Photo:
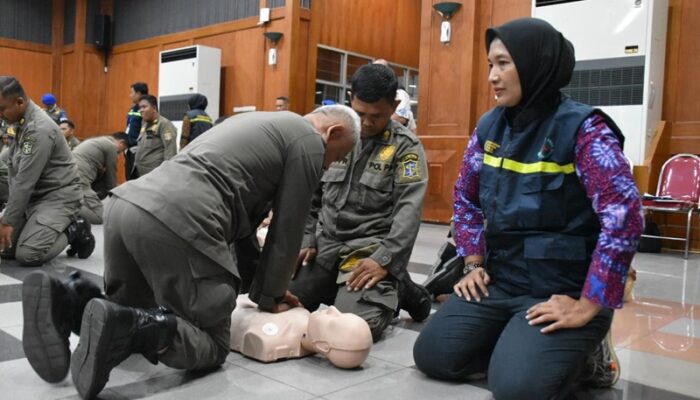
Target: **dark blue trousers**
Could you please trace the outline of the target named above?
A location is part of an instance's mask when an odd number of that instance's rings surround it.
[[[431,318],[415,343],[413,351],[417,368],[430,377],[447,380],[466,380],[468,375],[480,372],[487,372],[488,386],[496,399],[543,400],[564,398],[572,387],[572,382],[586,358],[604,338],[611,324],[613,311],[604,308],[584,327],[573,329],[562,329],[545,335],[539,331],[544,325],[530,326],[525,318],[528,308],[548,298],[535,298],[528,295],[514,296],[494,285],[489,285],[490,298],[482,298],[481,302],[468,301],[453,294]]]

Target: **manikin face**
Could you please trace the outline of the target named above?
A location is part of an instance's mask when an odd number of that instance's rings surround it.
[[[522,90],[517,68],[511,56],[506,47],[499,38],[495,38],[491,43],[488,54],[489,70],[489,75],[488,80],[494,90],[497,105],[507,107],[513,107],[518,105],[522,99]]]
[[[21,97],[5,97],[0,94],[0,117],[8,123],[12,124],[20,120],[23,116],[26,105],[25,100]]]
[[[143,120],[147,122],[152,122],[156,120],[158,116],[158,113],[155,107],[146,100],[140,100],[139,103],[139,109]]]
[[[390,102],[384,99],[381,99],[373,103],[366,103],[354,96],[351,96],[351,106],[359,116],[361,120],[361,136],[364,138],[371,137],[383,132],[390,120],[399,102]]]
[[[303,346],[325,355],[331,363],[340,368],[355,368],[361,365],[366,359],[372,345],[372,336],[368,325],[361,317],[350,313],[340,313],[334,306],[314,312],[309,318],[307,335],[302,341]]]

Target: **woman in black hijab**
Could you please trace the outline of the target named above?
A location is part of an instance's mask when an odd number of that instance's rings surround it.
[[[561,94],[560,89],[568,84],[575,64],[574,47],[546,21],[525,17],[486,31],[486,45],[490,70],[489,77],[497,105],[481,118],[467,148],[454,193],[455,242],[459,254],[464,257],[464,275],[454,287],[454,292],[427,324],[414,345],[414,358],[418,369],[435,378],[462,381],[472,374],[487,371],[489,387],[496,399],[563,399],[578,382],[608,388],[619,378],[619,367],[611,344],[605,338],[612,322],[612,309],[621,307],[626,274],[643,228],[640,197],[622,150],[623,136],[612,120],[600,111]]]
[[[182,149],[199,136],[208,130],[213,126],[212,120],[205,111],[208,105],[208,101],[205,95],[197,93],[190,95],[188,100],[189,110],[183,118],[182,131],[180,142],[180,148]]]

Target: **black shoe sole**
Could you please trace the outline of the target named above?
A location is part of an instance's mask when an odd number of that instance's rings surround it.
[[[80,342],[71,359],[71,371],[72,379],[82,399],[91,399],[101,392],[109,379],[110,371],[131,354],[128,350],[131,338],[128,329],[119,331],[120,322],[113,312],[114,304],[102,299],[92,299],[86,306],[83,314],[81,327]]]
[[[67,375],[70,364],[70,351],[68,338],[71,333],[62,333],[53,319],[55,311],[53,301],[56,288],[51,282],[52,278],[45,271],[36,271],[29,274],[24,280],[22,288],[22,303],[24,323],[22,345],[26,356],[31,366],[43,380],[52,383],[62,382]]]

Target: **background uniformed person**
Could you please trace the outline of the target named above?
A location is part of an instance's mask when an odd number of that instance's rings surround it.
[[[213,126],[213,121],[205,111],[208,104],[206,96],[196,93],[195,92],[188,100],[190,110],[184,115],[182,123],[182,130],[180,142],[180,147],[181,149],[194,140]]]
[[[59,126],[68,144],[71,151],[75,149],[81,142],[75,135],[75,123],[71,120],[66,119],[60,122]]]
[[[363,65],[352,77],[351,104],[362,120],[362,140],[347,158],[331,165],[322,178],[321,197],[316,198],[310,215],[300,256],[307,265],[301,267],[290,289],[308,309],[314,310],[322,303],[333,304],[342,312],[352,312],[364,318],[368,323],[376,342],[401,306],[409,312],[414,320],[423,320],[430,314],[431,300],[426,290],[411,281],[406,269],[419,228],[422,204],[428,180],[424,150],[417,137],[402,125],[390,119],[398,103],[395,99],[398,84],[394,72],[382,64]]]
[[[132,178],[142,176],[150,172],[161,164],[175,155],[177,151],[176,141],[177,131],[172,122],[159,114],[156,96],[150,95],[142,95],[138,103],[142,119],[142,125],[140,134],[138,140],[138,146],[135,157],[134,166],[131,174]]]
[[[76,162],[83,194],[83,200],[79,215],[92,224],[102,224],[103,218],[103,203],[93,187],[98,186],[100,190],[109,191],[117,185],[117,162],[118,154],[122,152],[128,147],[128,136],[122,132],[117,132],[110,136],[105,136],[88,139],[80,144],[73,152]]]
[[[0,220],[0,248],[3,257],[14,257],[23,265],[40,265],[56,256],[70,243],[82,259],[88,257],[94,248],[94,238],[90,232],[89,224],[76,218],[82,196],[74,161],[67,144],[57,125],[32,101],[27,98],[21,85],[13,76],[0,76],[0,117],[10,124],[17,124],[15,140],[10,146],[8,162],[9,178],[9,196],[4,214]]]
[[[286,289],[294,268],[303,234],[303,225],[312,194],[325,168],[332,162],[343,158],[359,138],[360,120],[348,106],[335,106],[315,111],[304,117],[291,113],[248,113],[229,119],[190,145],[187,150],[147,175],[118,187],[105,210],[105,289],[108,300],[95,298],[88,303],[84,311],[60,307],[59,299],[40,293],[57,313],[83,314],[80,342],[70,362],[72,377],[82,398],[93,398],[105,385],[113,368],[133,353],[140,352],[152,362],[161,361],[171,367],[190,370],[208,369],[222,364],[229,353],[231,315],[240,287],[264,311],[279,312],[299,303]],[[241,256],[240,246],[251,243],[257,226],[272,208],[275,217],[258,263]],[[49,372],[41,375],[58,379],[67,373],[68,358],[56,357]],[[33,332],[31,336],[46,344],[60,342],[64,337],[43,337]],[[48,365],[39,356],[30,365]],[[59,354],[69,354],[66,334],[65,346]]]
[[[56,97],[51,93],[47,93],[42,96],[42,104],[45,106],[44,110],[47,114],[57,125],[68,118],[65,111],[57,105]]]
[[[131,178],[131,173],[133,169],[136,149],[138,144],[138,139],[141,129],[142,123],[142,119],[138,103],[140,97],[144,95],[148,94],[148,85],[144,82],[135,82],[130,87],[130,98],[133,104],[127,114],[126,132],[129,139],[129,149],[125,153],[125,176],[127,180]]]

